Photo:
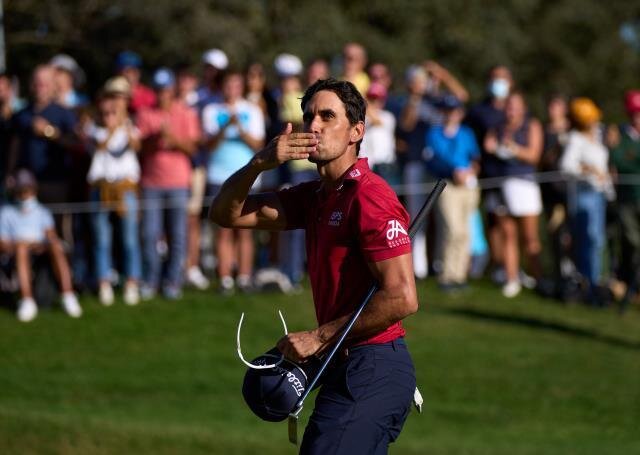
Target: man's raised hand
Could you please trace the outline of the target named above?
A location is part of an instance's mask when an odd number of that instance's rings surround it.
[[[287,123],[286,127],[281,134],[270,141],[268,145],[256,154],[252,161],[254,165],[256,165],[262,170],[266,170],[274,168],[288,161],[292,160],[307,159],[311,153],[316,151],[317,147],[319,141],[313,133],[292,133],[292,123]]]

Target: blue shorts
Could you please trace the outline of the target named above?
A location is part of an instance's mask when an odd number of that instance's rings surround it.
[[[301,454],[347,454],[351,455],[366,454],[386,454],[390,443],[396,440],[409,413],[416,385],[413,363],[403,339],[398,339],[389,343],[359,346],[348,350],[348,354],[337,361],[324,373],[322,380],[322,385],[316,398],[315,407],[305,431],[300,451]]]

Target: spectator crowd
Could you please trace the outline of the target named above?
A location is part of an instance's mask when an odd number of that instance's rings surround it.
[[[530,101],[509,67],[497,65],[487,73],[486,92],[470,94],[460,80],[434,60],[407,67],[402,81],[395,80],[384,62],[369,62],[364,46],[347,42],[339,59],[303,61],[293,54],[278,54],[271,69],[255,62],[240,70],[221,49],[206,50],[196,68],[185,65],[147,69],[138,54],[124,50],[115,59],[112,73],[93,97],[81,92],[86,82],[83,70],[70,55],[60,54],[33,69],[27,95],[19,92],[15,77],[0,73],[0,292],[19,293],[17,317],[26,322],[36,317],[41,300],[32,284],[39,270],[48,270],[65,311],[74,318],[83,313],[75,293],[96,292],[102,305],[112,305],[116,298],[114,289],[121,290],[124,303],[132,306],[161,294],[168,299],[180,299],[185,285],[207,290],[213,278],[220,293],[249,292],[273,286],[285,292],[297,292],[305,276],[304,231],[285,232],[280,235],[214,227],[206,222],[206,206],[229,176],[250,161],[254,153],[291,124],[294,131],[304,129],[300,100],[306,87],[318,80],[333,77],[352,81],[367,101],[366,131],[359,155],[396,189],[412,217],[416,215],[432,182],[441,177],[449,182],[426,229],[416,235],[413,244],[414,271],[417,278],[435,275],[443,292],[456,293],[466,290],[469,279],[489,275],[507,299],[515,297],[527,286],[546,296],[603,306],[615,299],[625,305],[637,297],[640,277],[640,89],[619,94],[629,120],[621,125],[606,125],[594,100],[554,93],[548,98],[545,118],[536,118],[528,108]],[[307,161],[295,161],[263,175],[252,190],[260,192],[319,178],[314,165]]]

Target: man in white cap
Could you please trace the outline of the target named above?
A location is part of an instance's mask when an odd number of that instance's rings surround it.
[[[49,63],[55,70],[56,99],[59,104],[68,108],[74,109],[88,104],[88,99],[85,95],[78,92],[75,88],[84,82],[84,73],[75,59],[66,54],[58,54],[51,59]]]
[[[202,84],[197,91],[198,99],[197,105],[200,110],[209,103],[219,103],[223,101],[221,90],[221,83],[224,72],[230,64],[227,55],[220,49],[212,48],[203,53],[202,57],[203,69]]]

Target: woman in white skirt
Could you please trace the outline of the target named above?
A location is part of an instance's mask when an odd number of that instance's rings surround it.
[[[497,218],[502,238],[502,255],[507,279],[502,289],[503,295],[509,298],[514,297],[521,292],[521,284],[519,278],[520,253],[519,248],[519,235],[522,235],[522,245],[528,260],[529,273],[539,281],[541,274],[540,257],[541,247],[538,232],[538,221],[542,208],[540,188],[534,178],[534,174],[541,155],[543,142],[543,131],[539,121],[528,115],[526,103],[522,94],[516,91],[509,95],[505,109],[506,121],[503,127],[489,133],[485,140],[485,149],[500,159],[501,173],[504,177],[499,192],[493,192],[493,200],[487,202],[487,207]]]

